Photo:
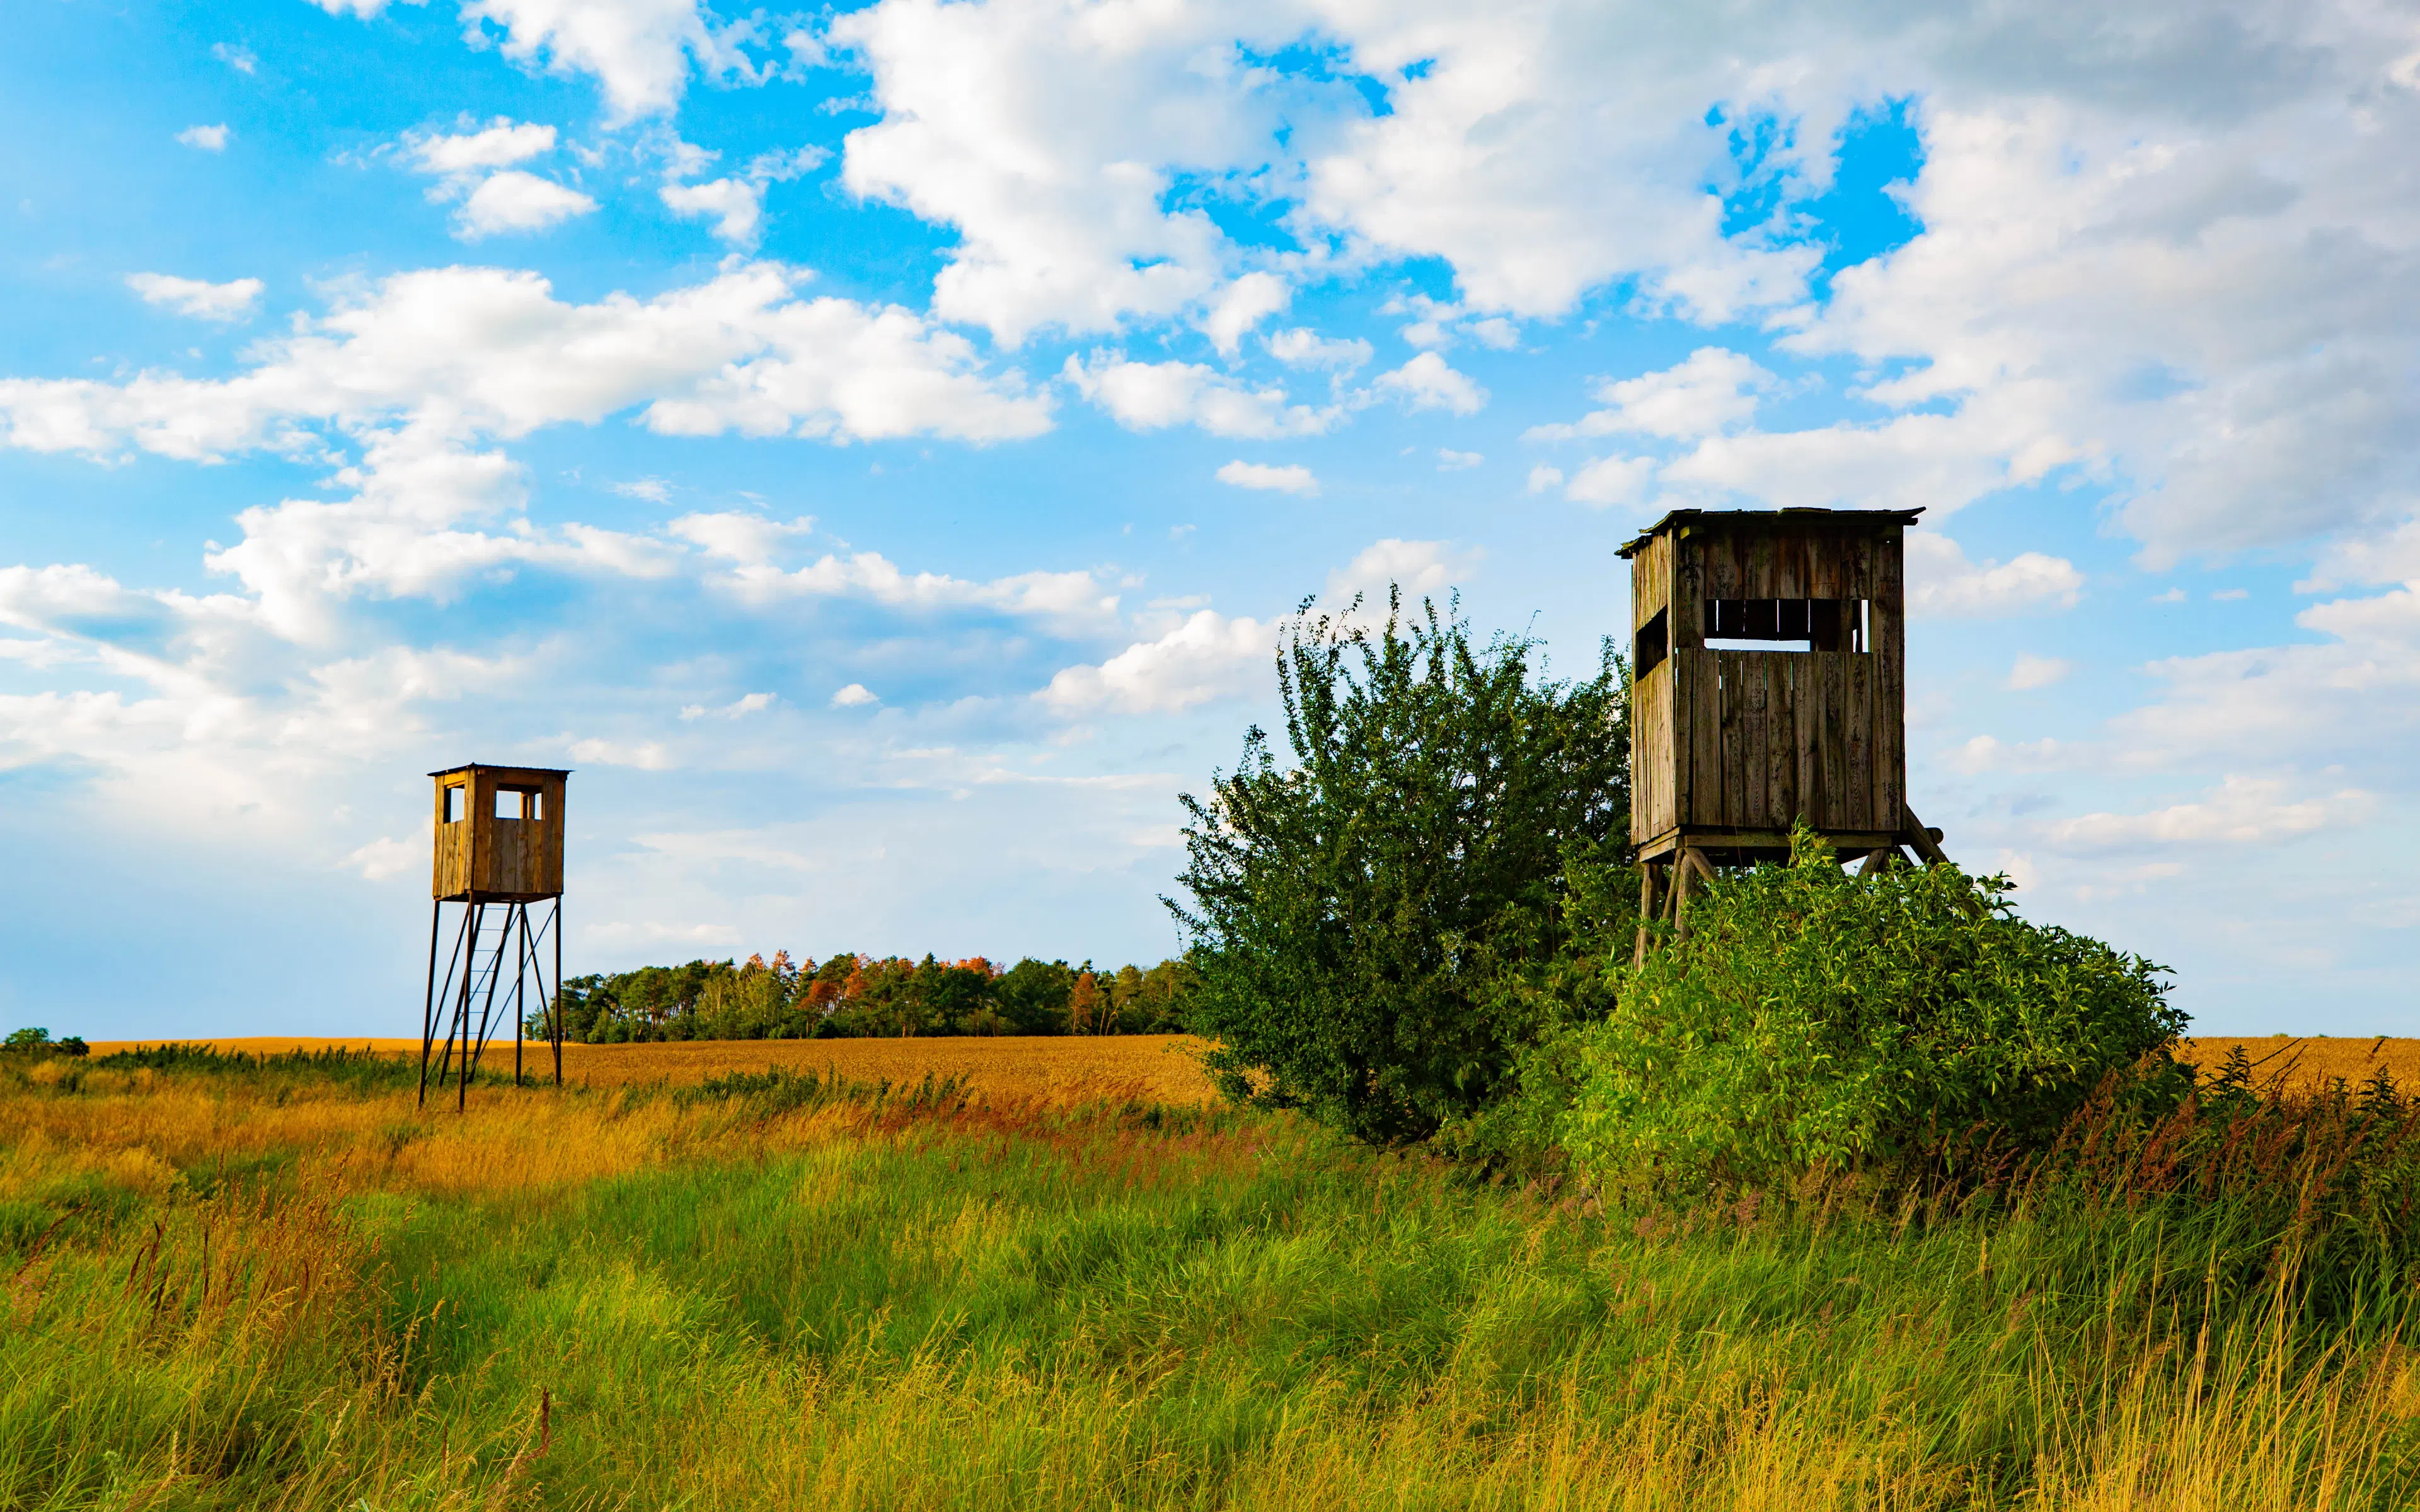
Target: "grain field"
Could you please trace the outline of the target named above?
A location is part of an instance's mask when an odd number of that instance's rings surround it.
[[[979,1094],[1058,1103],[1132,1101],[1198,1106],[1217,1096],[1194,1057],[1202,1042],[1188,1036],[1112,1036],[1105,1037],[962,1037],[799,1041],[732,1041],[598,1045],[567,1044],[563,1048],[566,1083],[605,1088],[657,1082],[695,1083],[713,1076],[773,1069],[834,1072],[851,1081],[906,1083],[954,1076]],[[224,1051],[264,1055],[341,1047],[403,1056],[417,1055],[416,1039],[283,1036],[195,1041]],[[481,1070],[510,1072],[514,1047],[509,1040],[489,1044]],[[533,1073],[551,1069],[551,1048],[535,1041],[523,1042],[524,1066]],[[97,1056],[157,1041],[95,1042]]]

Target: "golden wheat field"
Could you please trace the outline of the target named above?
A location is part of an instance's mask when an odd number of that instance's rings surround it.
[[[927,1076],[959,1078],[970,1089],[990,1095],[1058,1103],[1127,1100],[1174,1105],[1207,1103],[1216,1095],[1194,1057],[1202,1042],[1189,1036],[1116,1036],[1109,1037],[963,1037],[799,1041],[738,1041],[605,1045],[566,1044],[564,1048],[565,1081],[602,1088],[654,1082],[690,1083],[737,1072],[760,1072],[775,1066],[796,1071],[835,1072],[849,1081],[911,1083]],[[418,1041],[390,1038],[284,1036],[201,1040],[223,1051],[260,1055],[340,1047],[407,1056],[418,1054]],[[509,1040],[489,1044],[481,1071],[510,1072],[514,1047]],[[537,1041],[523,1042],[524,1066],[533,1072],[551,1072],[551,1048]],[[157,1041],[97,1041],[95,1056]]]
[[[2296,1090],[2320,1090],[2337,1077],[2355,1087],[2383,1069],[2405,1088],[2420,1088],[2420,1039],[2381,1037],[2370,1038],[2303,1037],[2276,1035],[2262,1037],[2207,1037],[2184,1041],[2179,1057],[2195,1062],[2206,1074],[2216,1072],[2235,1046],[2242,1046],[2254,1067],[2255,1082],[2260,1085],[2279,1084]]]
[[[1178,1035],[1092,1037],[961,1037],[723,1041],[564,1046],[566,1080],[602,1088],[654,1082],[688,1083],[727,1073],[768,1069],[834,1071],[853,1081],[914,1082],[926,1075],[961,1078],[970,1088],[993,1095],[1057,1102],[1131,1100],[1183,1105],[1214,1102],[1215,1092],[1194,1059],[1202,1041]],[[2356,1086],[2383,1067],[2400,1083],[2420,1088],[2420,1038],[2204,1037],[2182,1041],[2180,1057],[2213,1072],[2238,1044],[2256,1065],[2256,1080],[2311,1090],[2337,1077]],[[225,1052],[266,1054],[346,1047],[400,1055],[417,1054],[417,1041],[396,1038],[274,1036],[200,1040]],[[490,1044],[484,1066],[509,1072],[512,1052],[509,1041]],[[534,1072],[547,1068],[548,1049],[534,1041],[524,1044],[525,1064]],[[96,1041],[92,1053],[101,1055],[156,1041]]]

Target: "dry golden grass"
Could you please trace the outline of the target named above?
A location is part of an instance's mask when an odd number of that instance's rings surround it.
[[[1202,1042],[1189,1036],[1112,1036],[743,1041],[610,1045],[566,1044],[563,1066],[566,1083],[604,1088],[656,1082],[692,1083],[712,1076],[780,1067],[796,1071],[834,1072],[852,1081],[914,1083],[926,1076],[959,1078],[970,1089],[985,1095],[1058,1103],[1132,1100],[1174,1105],[1205,1104],[1217,1097],[1192,1054]],[[262,1055],[344,1047],[411,1056],[419,1050],[417,1040],[286,1036],[199,1041],[225,1051]],[[513,1047],[508,1040],[489,1046],[482,1070],[509,1072]],[[551,1072],[550,1048],[525,1041],[524,1064],[531,1072]],[[91,1047],[97,1056],[157,1041],[101,1041]]]
[[[2321,1089],[2336,1077],[2357,1087],[2382,1067],[2406,1088],[2420,1088],[2420,1039],[2381,1037],[2370,1038],[2299,1037],[2278,1035],[2263,1037],[2204,1037],[2183,1041],[2180,1057],[2196,1063],[2205,1073],[2215,1073],[2234,1047],[2241,1045],[2255,1067],[2255,1084],[2305,1091]]]
[[[956,1077],[980,1093],[1058,1103],[1128,1099],[1175,1105],[1209,1103],[1217,1096],[1191,1054],[1203,1042],[1189,1036],[871,1039],[716,1041],[565,1047],[566,1081],[603,1088],[655,1082],[693,1083],[715,1075],[778,1068],[836,1072],[851,1080],[913,1083],[926,1075]],[[2338,1076],[2356,1086],[2383,1065],[2398,1082],[2420,1088],[2420,1038],[2202,1037],[2182,1041],[2180,1057],[2212,1073],[2238,1044],[2257,1065],[2256,1080],[2309,1091]],[[397,1038],[273,1036],[190,1041],[257,1055],[335,1048],[369,1049],[383,1054],[416,1055],[417,1041]],[[512,1045],[508,1040],[490,1046],[485,1065],[509,1071]],[[550,1068],[546,1046],[525,1043],[525,1063],[534,1072]],[[159,1041],[96,1041],[96,1056]]]

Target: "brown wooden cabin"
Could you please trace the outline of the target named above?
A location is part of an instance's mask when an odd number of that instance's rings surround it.
[[[1786,858],[1792,820],[1803,817],[1844,856],[1880,853],[1905,841],[1929,854],[1936,835],[1920,830],[1905,808],[1903,531],[1922,511],[1788,509],[1777,511],[1675,510],[1621,549],[1633,570],[1632,836],[1641,862],[1677,861],[1692,849],[1715,865]]]
[[[435,781],[435,833],[432,895],[438,901],[526,903],[559,897],[564,892],[564,795],[568,770],[470,764],[429,774]]]

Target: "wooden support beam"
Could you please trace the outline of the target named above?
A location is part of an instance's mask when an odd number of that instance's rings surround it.
[[[1660,869],[1652,863],[1641,863],[1641,893],[1640,915],[1633,963],[1634,970],[1644,965],[1648,948],[1650,924],[1655,918]]]
[[[1942,830],[1925,827],[1907,804],[1901,803],[1902,840],[1929,865],[1947,865],[1950,860],[1938,843],[1944,836]]]
[[[1877,874],[1903,858],[1896,846],[1876,848],[1869,852],[1859,869],[1858,875],[1863,876]]]

